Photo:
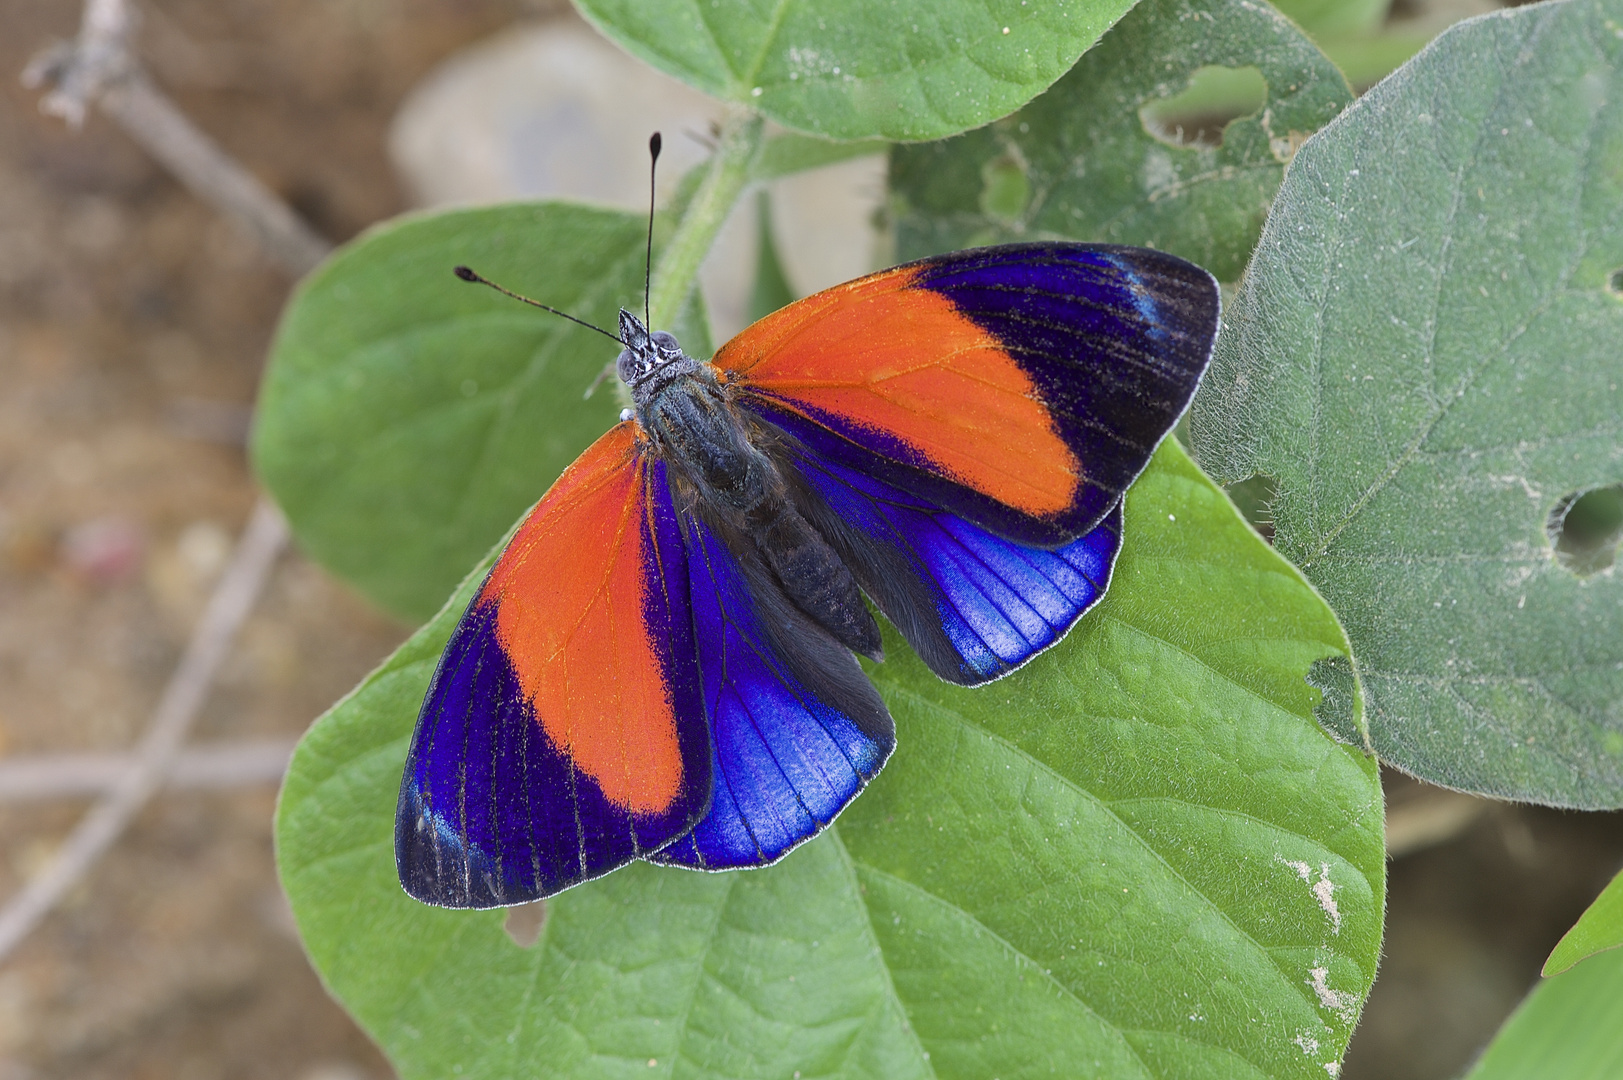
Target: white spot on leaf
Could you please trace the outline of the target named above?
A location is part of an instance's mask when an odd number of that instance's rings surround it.
[[[1276,856],[1284,864],[1294,870],[1300,879],[1308,885],[1315,899],[1331,923],[1332,933],[1338,935],[1342,919],[1334,897],[1335,885],[1330,877],[1330,868],[1328,863],[1321,863],[1315,881],[1315,871],[1308,862],[1287,860]]]
[[[1310,983],[1322,1007],[1336,1013],[1343,1023],[1350,1024],[1355,1019],[1358,1007],[1358,994],[1338,991],[1328,985],[1329,970],[1324,967],[1315,967],[1310,970]]]

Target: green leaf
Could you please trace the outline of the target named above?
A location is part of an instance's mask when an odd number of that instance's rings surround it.
[[[607,388],[585,401],[584,392],[618,348],[590,330],[453,278],[452,267],[466,263],[499,283],[611,330],[620,305],[640,306],[647,222],[640,216],[561,203],[538,203],[412,216],[380,226],[348,245],[300,285],[280,324],[261,392],[252,449],[257,472],[284,510],[304,550],[388,610],[417,619],[432,614],[471,567],[591,439],[612,423],[621,405]],[[696,355],[709,355],[692,317],[681,338]]]
[[[1522,1080],[1541,1077],[1563,1080],[1613,1080],[1623,1074],[1623,951],[1613,951],[1590,959],[1575,968],[1540,983],[1504,1025],[1465,1080]]]
[[[1289,22],[1264,4],[1241,0],[1147,0],[1132,11],[1051,90],[1011,118],[944,143],[894,148],[891,169],[898,248],[905,259],[976,245],[1044,238],[1063,238],[1153,246],[1195,261],[1226,281],[1238,278],[1262,227],[1271,200],[1296,146],[1351,102],[1351,91],[1333,64]]]
[[[1552,976],[1568,970],[1580,961],[1602,952],[1623,946],[1623,873],[1619,873],[1557,944],[1543,966],[1542,975]]]
[[[436,910],[406,898],[394,876],[391,820],[409,733],[436,659],[482,571],[477,570],[444,610],[311,730],[295,755],[277,813],[278,864],[307,946],[322,977],[408,1077],[547,1076],[839,1077],[1322,1077],[1341,1053],[1375,972],[1384,897],[1381,794],[1373,762],[1315,725],[1308,665],[1346,649],[1335,619],[1293,569],[1261,542],[1170,439],[1128,498],[1125,547],[1109,594],[1064,641],[1006,679],[973,691],[942,684],[892,635],[875,677],[897,720],[899,749],[878,779],[825,834],[771,869],[713,875],[636,864],[549,900],[540,940],[526,950],[502,933],[503,913]]]
[[[1549,533],[1576,495],[1623,480],[1623,302],[1612,282],[1623,261],[1623,1],[1573,0],[1512,10],[1457,25],[1298,152],[1238,297],[1227,312],[1215,359],[1195,404],[1191,428],[1200,461],[1226,482],[1261,473],[1279,480],[1272,511],[1277,547],[1304,570],[1346,625],[1367,699],[1370,740],[1383,759],[1432,782],[1494,795],[1588,808],[1623,806],[1623,573],[1580,573],[1559,555]]]
[[[1058,79],[1132,4],[1131,0],[939,0],[930,4],[871,3],[866,0],[575,0],[583,16],[634,56],[708,94],[755,109],[786,127],[832,139],[931,139],[977,127],[1019,108]]]

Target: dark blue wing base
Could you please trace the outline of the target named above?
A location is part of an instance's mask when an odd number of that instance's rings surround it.
[[[690,522],[688,553],[696,643],[716,755],[711,810],[689,835],[648,858],[654,862],[712,871],[767,865],[823,829],[880,769],[895,743],[890,717],[849,653],[792,609],[774,587],[702,522]],[[1105,592],[1120,543],[1121,507],[1112,507],[1094,530],[1056,551],[1016,544],[883,483],[811,455],[799,457],[780,443],[780,463],[801,509],[835,547],[864,588],[939,676],[969,686],[1000,677],[1057,641]],[[871,699],[852,690],[854,676]]]

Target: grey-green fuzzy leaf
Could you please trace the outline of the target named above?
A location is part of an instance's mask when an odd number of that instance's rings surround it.
[[[1297,152],[1239,296],[1226,315],[1214,364],[1192,411],[1192,433],[1200,461],[1225,481],[1262,473],[1279,479],[1272,515],[1278,548],[1302,567],[1346,625],[1366,697],[1370,740],[1383,759],[1436,783],[1497,795],[1589,808],[1623,806],[1623,575],[1614,568],[1586,575],[1567,565],[1549,534],[1572,495],[1623,481],[1623,302],[1615,278],[1623,260],[1623,5],[1619,0],[1564,0],[1480,18],[1453,28]]]

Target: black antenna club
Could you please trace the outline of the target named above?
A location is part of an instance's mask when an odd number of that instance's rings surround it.
[[[662,149],[662,135],[656,130],[649,139],[650,166],[650,185],[649,216],[645,265],[645,315],[644,326],[652,332],[650,307],[652,234],[654,222],[656,185],[655,180],[658,159]]]

